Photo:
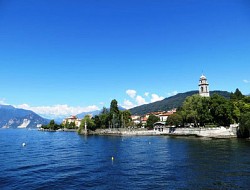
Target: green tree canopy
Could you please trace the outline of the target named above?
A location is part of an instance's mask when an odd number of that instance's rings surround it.
[[[250,112],[242,114],[241,119],[240,117],[239,133],[239,137],[246,138],[248,138],[250,135]]]
[[[235,100],[240,100],[244,98],[244,96],[238,88],[237,88],[234,93],[231,93],[230,98],[230,99]]]
[[[240,118],[241,114],[245,113],[250,112],[250,98],[246,96],[244,96],[238,88],[237,88],[234,93],[231,93],[230,98],[232,106],[232,117],[234,121],[234,122],[238,123]]]
[[[178,126],[183,124],[183,120],[181,115],[179,113],[175,113],[171,115],[170,115],[167,120],[166,124],[173,126],[174,124],[174,126]]]
[[[131,125],[131,112],[128,110],[123,110],[125,111],[120,111],[121,118],[120,116],[121,120],[121,124],[123,127],[127,127]]]
[[[211,103],[210,110],[214,120],[216,123],[217,124],[223,126],[229,126],[232,121],[233,121],[232,114],[232,105],[229,100],[217,94],[214,94],[211,98]]]
[[[80,130],[84,130],[85,128],[85,122],[86,124],[88,129],[93,130],[95,130],[95,124],[90,115],[85,115],[81,122],[80,129]]]
[[[109,110],[105,107],[104,106],[100,114],[108,114],[109,112]]]
[[[60,125],[56,124],[54,120],[51,120],[48,125],[43,125],[42,128],[46,129],[55,130],[59,130],[57,129],[61,128],[63,127]]]
[[[105,107],[103,107],[103,108],[99,115],[94,118],[95,124],[97,128],[107,128],[109,125],[109,121],[110,117],[109,110]]]
[[[111,102],[110,107],[110,113],[113,114],[119,114],[119,111],[118,104],[117,100],[113,99]]]
[[[110,110],[109,120],[113,128],[119,128],[121,123],[120,120],[120,116],[118,107],[118,103],[115,99],[111,101]]]
[[[160,121],[160,118],[152,114],[150,115],[149,115],[146,126],[147,128],[152,129],[153,128],[153,124],[156,122]]]
[[[101,124],[100,116],[99,115],[95,115],[93,119],[94,123],[96,128],[101,128],[102,125]]]
[[[201,97],[201,96],[197,94],[192,96],[186,98],[186,99],[183,104],[181,111],[182,118],[183,118],[185,122],[194,123],[196,127],[198,124],[204,126],[204,123],[208,122],[212,119],[211,116],[209,108],[210,103],[210,99],[206,97]]]
[[[245,104],[246,103],[250,103],[250,96],[245,96],[244,99]]]

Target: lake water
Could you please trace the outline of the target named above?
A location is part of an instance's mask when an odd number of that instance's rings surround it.
[[[0,132],[0,189],[241,189],[250,189],[250,141],[234,139],[218,140],[213,140],[197,138],[187,138],[160,136],[128,137],[92,136],[85,137],[73,132],[41,132],[34,130],[22,130],[2,129]],[[26,142],[26,146],[21,145]],[[110,159],[114,156],[114,160]]]

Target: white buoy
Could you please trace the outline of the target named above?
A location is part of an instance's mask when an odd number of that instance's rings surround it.
[[[114,157],[112,156],[111,160],[112,158],[112,161],[114,161]]]
[[[26,147],[26,143],[22,143],[23,148],[25,145]]]

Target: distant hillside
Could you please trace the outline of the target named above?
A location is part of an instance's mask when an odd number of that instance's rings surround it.
[[[48,120],[43,118],[38,115],[32,111],[21,109],[14,108],[13,106],[7,105],[0,105],[0,128],[38,128],[36,127],[42,124],[46,124],[50,121]]]
[[[163,99],[163,100],[152,103],[147,104],[132,108],[133,109],[130,109],[132,115],[139,114],[137,115],[142,115],[150,112],[161,111],[172,110],[170,109],[181,107],[185,99],[189,96],[191,96],[195,94],[198,94],[198,91],[188,91],[190,92],[180,93],[174,96]],[[212,91],[211,90],[210,95],[212,95],[216,93],[226,98],[230,98],[230,93],[226,91]]]
[[[75,115],[78,116],[76,117],[81,119],[84,118],[85,115],[93,115],[91,116],[99,115],[101,111],[102,110],[95,110],[97,111],[87,112],[83,112],[79,114]]]

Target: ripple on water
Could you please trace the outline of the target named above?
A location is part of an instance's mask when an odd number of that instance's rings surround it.
[[[0,184],[0,189],[194,189],[237,189],[245,189],[249,187],[250,169],[249,159],[250,153],[248,150],[250,142],[246,141],[230,140],[206,140],[194,138],[148,137],[104,137],[96,136],[86,137],[80,136],[75,133],[47,133],[35,131],[21,130],[0,130],[1,161]],[[21,146],[24,141],[27,145],[24,147]],[[110,159],[114,156],[114,160]]]

